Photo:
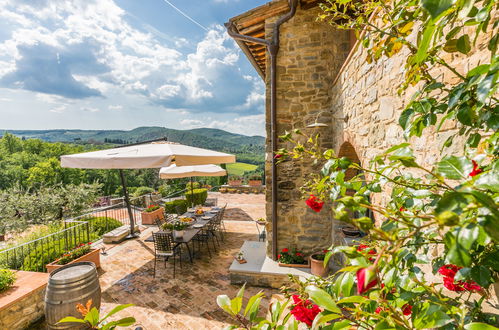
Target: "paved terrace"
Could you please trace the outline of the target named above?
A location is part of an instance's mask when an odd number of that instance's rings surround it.
[[[157,329],[220,329],[233,322],[217,307],[216,298],[218,294],[227,294],[232,297],[237,293],[239,287],[230,285],[228,271],[234,255],[238,252],[244,240],[257,240],[256,224],[247,221],[264,215],[264,195],[244,194],[215,194],[219,199],[218,206],[228,203],[225,220],[228,233],[220,249],[209,260],[207,252],[202,254],[203,259],[195,259],[192,265],[186,260],[182,263],[183,269],[177,269],[176,279],[173,279],[173,265],[169,262],[165,268],[163,263],[158,263],[156,278],[153,278],[153,263],[154,249],[153,244],[144,242],[156,228],[149,228],[143,231],[139,239],[124,242],[109,249],[108,254],[102,258],[101,280],[103,304],[102,309],[105,313],[118,304],[132,303],[136,305],[119,314],[123,316],[130,315],[134,316],[140,325],[148,330]],[[259,288],[247,288],[245,295],[246,299],[260,290]],[[270,297],[276,291],[264,289],[266,296]],[[264,300],[263,307],[268,307],[268,300]]]

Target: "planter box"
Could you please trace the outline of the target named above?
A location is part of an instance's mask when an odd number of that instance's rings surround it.
[[[100,249],[92,249],[90,252],[68,263],[68,264],[72,264],[78,262],[87,261],[92,262],[97,266],[95,267],[100,268]],[[55,270],[64,266],[65,265],[60,265],[56,263],[56,261],[46,265],[47,270],[48,274]]]
[[[145,225],[151,225],[155,224],[155,219],[165,220],[164,219],[164,209],[165,208],[161,207],[160,208],[152,212],[141,212],[142,224]]]
[[[242,180],[231,180],[228,182],[230,186],[241,186],[242,184]]]
[[[248,183],[249,186],[254,187],[260,187],[262,185],[262,181],[260,180],[249,180]]]
[[[307,260],[307,264],[290,264],[278,263],[279,267],[283,267],[300,268],[310,268],[310,262],[308,258]]]

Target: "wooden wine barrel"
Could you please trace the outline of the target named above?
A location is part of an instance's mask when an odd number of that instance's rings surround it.
[[[85,307],[88,300],[92,298],[92,307],[96,307],[99,310],[101,303],[101,290],[99,282],[98,275],[95,265],[91,262],[80,262],[67,265],[52,272],[49,277],[45,298],[45,316],[48,329],[80,329],[82,324],[66,323],[57,324],[63,317],[72,316],[79,318],[84,318],[76,309],[76,305],[80,303]]]

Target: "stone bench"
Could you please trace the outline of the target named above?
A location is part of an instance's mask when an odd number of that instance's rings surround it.
[[[128,225],[124,225],[122,226],[117,228],[103,235],[103,242],[106,244],[121,243],[119,242],[123,241],[130,232],[130,226]],[[139,230],[137,224],[135,227],[135,233]]]

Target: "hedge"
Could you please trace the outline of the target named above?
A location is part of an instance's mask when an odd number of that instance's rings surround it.
[[[186,212],[188,207],[187,200],[183,199],[177,199],[179,200],[175,200],[168,202],[167,201],[164,205],[165,211],[167,214],[182,214]],[[177,212],[177,208],[178,206],[179,210]]]
[[[113,218],[105,217],[93,217],[85,219],[85,221],[88,221],[91,229],[90,229],[96,236],[100,238],[101,237],[106,233],[111,231],[123,225],[121,222]]]
[[[208,193],[207,189],[195,189],[191,192],[192,191],[186,191],[185,195],[188,205],[204,205],[208,195]]]

